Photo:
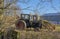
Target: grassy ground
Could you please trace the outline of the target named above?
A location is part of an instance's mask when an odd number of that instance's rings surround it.
[[[17,39],[60,39],[60,26],[57,26],[54,32],[43,29],[39,31],[36,31],[36,32],[32,30],[30,31],[22,30],[24,31],[15,30],[17,33],[18,31],[17,35]],[[15,34],[14,36],[16,36]],[[15,39],[16,39],[16,38],[15,37]]]
[[[57,26],[55,30],[56,31],[60,31],[60,26]]]
[[[59,26],[55,28],[57,29],[53,32],[46,30],[43,29],[38,32],[32,31],[16,31],[19,32],[17,36],[18,38],[19,39],[60,39],[60,27]]]

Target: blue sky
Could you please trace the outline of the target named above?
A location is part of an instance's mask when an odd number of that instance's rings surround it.
[[[38,12],[40,15],[42,15],[47,13],[57,13],[57,12],[60,12],[60,0],[52,0],[52,3],[46,0],[40,1],[39,0],[29,0],[29,2],[26,3],[22,3],[22,2],[17,2],[17,6],[19,6],[22,9],[27,7],[30,7],[28,8],[29,10],[22,10],[23,13],[26,13],[29,14],[29,13],[34,13],[35,11],[32,11],[32,10],[36,10],[36,12]],[[36,4],[41,3],[39,5]],[[21,0],[22,1],[22,0]],[[52,6],[53,5],[53,6]],[[37,9],[37,10],[36,9]]]

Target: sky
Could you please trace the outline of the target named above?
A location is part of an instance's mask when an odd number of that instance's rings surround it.
[[[49,13],[56,13],[60,12],[60,0],[51,0],[53,1],[47,0],[41,0],[43,1],[39,0],[41,1],[37,0],[27,0],[25,1],[28,3],[19,2],[24,0],[22,0],[21,0],[17,2],[17,6],[21,8],[22,9],[26,8],[27,6],[28,8],[24,10],[22,10],[22,12],[27,14],[31,13],[34,14],[36,12],[41,15]],[[28,1],[29,2],[27,2],[27,1]]]

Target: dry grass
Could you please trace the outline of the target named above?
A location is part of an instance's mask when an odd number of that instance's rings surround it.
[[[19,38],[17,39],[60,39],[60,29],[59,31],[60,27],[56,27],[56,30],[53,32],[48,31],[43,29],[38,32],[32,31],[24,31],[26,30],[22,31],[17,31],[18,33],[17,37]]]
[[[15,30],[16,33],[17,31],[17,39],[60,39],[60,26],[57,26],[54,32],[46,30],[47,29],[41,29],[40,31],[36,31],[36,32],[32,30],[28,31],[30,30],[25,31],[27,30],[19,31],[21,30]]]

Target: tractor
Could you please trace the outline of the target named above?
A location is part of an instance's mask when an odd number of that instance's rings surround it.
[[[16,28],[22,30],[26,28],[34,28],[35,29],[40,28],[41,29],[42,28],[42,24],[41,20],[38,20],[38,16],[36,15],[25,14],[21,14],[20,17],[21,18],[17,20],[15,26],[16,24]]]
[[[44,27],[50,30],[54,30],[55,29],[55,25],[52,24],[47,21],[42,20],[41,21],[40,16],[36,15],[25,14],[21,14],[19,19],[17,20],[15,24],[17,29],[22,30],[26,29],[27,28],[34,28],[36,30],[42,29]]]

